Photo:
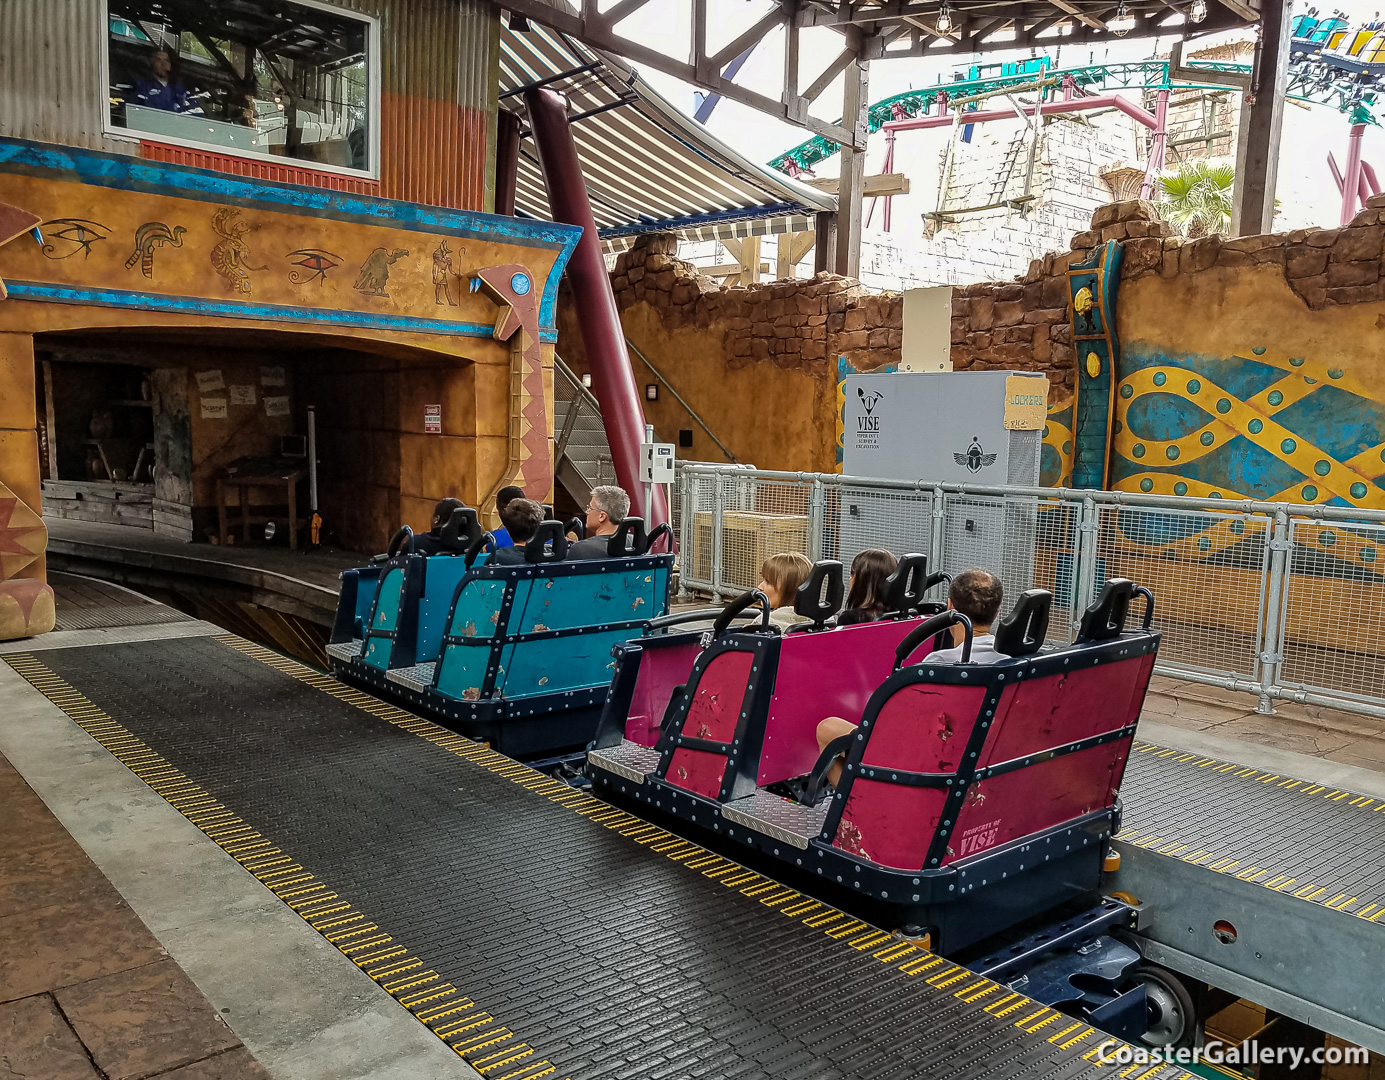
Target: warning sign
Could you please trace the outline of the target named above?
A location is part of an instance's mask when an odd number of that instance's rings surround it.
[[[441,405],[425,405],[424,416],[424,432],[430,434],[442,434]]]

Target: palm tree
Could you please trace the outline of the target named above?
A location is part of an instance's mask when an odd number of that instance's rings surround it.
[[[1163,217],[1181,233],[1191,239],[1230,230],[1233,201],[1234,166],[1229,163],[1198,159],[1181,164],[1177,172],[1159,178],[1161,197],[1158,206]]]

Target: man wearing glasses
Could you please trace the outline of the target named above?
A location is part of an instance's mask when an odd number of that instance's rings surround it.
[[[617,530],[619,525],[629,513],[630,501],[626,492],[618,486],[604,485],[593,488],[586,510],[585,530],[586,538],[569,546],[567,556],[568,561],[608,558],[609,539]]]

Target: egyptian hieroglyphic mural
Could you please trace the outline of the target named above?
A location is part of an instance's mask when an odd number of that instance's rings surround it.
[[[525,341],[516,353],[524,393],[511,440],[524,448],[510,455],[530,495],[545,500],[552,490],[551,351],[558,280],[581,232],[569,226],[466,212],[280,184],[74,149],[61,152],[15,139],[0,139],[0,198],[28,211],[40,226],[41,242],[8,245],[0,253],[0,278],[10,282],[12,297],[22,301],[138,312],[139,325],[233,325],[242,320],[352,336],[362,330],[403,340],[408,344],[490,363],[498,359],[495,347],[459,346],[457,339],[510,340],[516,301],[521,297]],[[505,296],[462,288],[462,280],[489,268],[524,287]],[[484,426],[506,429],[506,417],[486,417]],[[26,331],[37,321],[30,310]]]

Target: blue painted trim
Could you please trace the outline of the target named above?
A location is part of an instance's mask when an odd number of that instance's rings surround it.
[[[579,228],[562,224],[457,210],[307,186],[255,180],[224,173],[119,155],[0,137],[0,172],[40,175],[53,172],[70,174],[63,178],[106,188],[138,191],[223,204],[264,207],[372,225],[401,228],[447,236],[466,236],[519,246],[559,250],[546,281],[539,313],[541,327],[554,326],[558,283],[582,232]]]
[[[305,322],[345,328],[349,327],[492,339],[493,327],[488,325],[356,311],[230,302],[110,289],[88,289],[12,280],[6,280],[11,298],[73,304],[265,321]],[[539,336],[544,343],[556,341],[556,331],[543,331]]]
[[[800,214],[811,216],[820,211],[794,202],[734,209],[660,220],[652,220],[626,225],[614,226],[599,230],[601,239],[609,239],[640,234],[723,223]]]

